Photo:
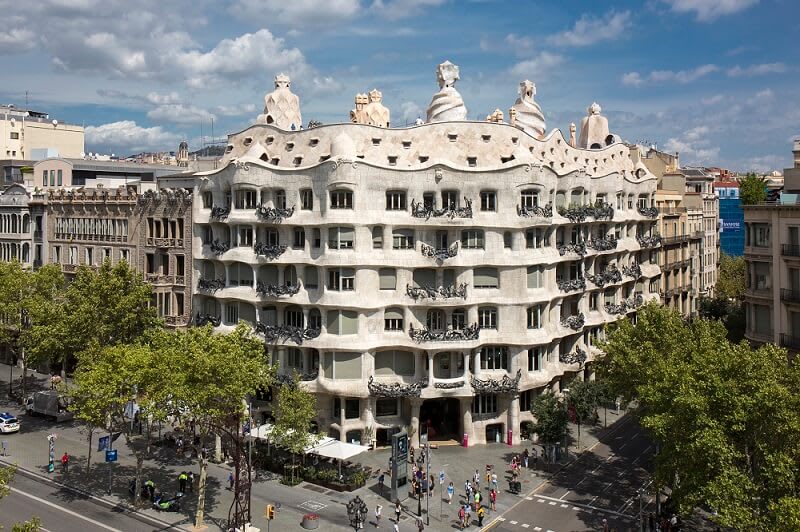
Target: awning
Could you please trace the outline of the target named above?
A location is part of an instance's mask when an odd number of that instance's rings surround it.
[[[305,453],[318,455],[341,460],[346,460],[368,450],[368,447],[364,446],[341,442],[332,438],[326,437]]]

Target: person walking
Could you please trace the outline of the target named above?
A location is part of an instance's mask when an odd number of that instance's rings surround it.
[[[474,481],[476,491],[480,491],[480,475],[477,469],[476,469],[474,474],[473,477],[473,483]]]
[[[64,474],[68,474],[69,459],[69,455],[66,451],[61,458],[62,468]]]
[[[472,497],[472,486],[469,480],[468,480],[466,481],[465,482],[465,486],[466,498],[468,503],[471,501]]]
[[[496,511],[496,505],[497,493],[496,489],[492,489],[489,494],[490,498],[491,510]]]
[[[189,492],[193,492],[194,478],[194,473],[190,471],[188,474],[188,490]]]
[[[418,532],[422,532],[425,528],[422,519],[418,519],[417,522],[417,524]]]
[[[492,489],[496,491],[498,488],[498,477],[496,473],[492,471],[491,479],[491,483]]]
[[[375,527],[379,528],[380,523],[382,506],[381,505],[377,505],[375,511],[375,520],[376,518]]]
[[[523,461],[523,465],[525,469],[528,469],[529,465],[529,453],[527,449],[528,448],[526,448],[523,453],[522,457]]]
[[[384,492],[384,488],[385,476],[384,472],[381,472],[378,478],[379,491],[382,496]]]
[[[394,524],[393,522],[393,532],[399,532],[399,525],[396,521]]]
[[[402,506],[399,500],[400,499],[396,499],[395,506],[395,513],[396,517],[395,522],[399,524],[401,514],[402,512]]]
[[[454,495],[454,485],[452,481],[448,484],[447,490],[448,500],[448,504],[452,504],[452,500]]]
[[[482,500],[482,495],[480,491],[476,490],[474,497],[474,502],[476,512],[479,508],[480,508]]]
[[[233,472],[229,472],[228,480],[229,486],[229,490],[231,490],[232,491],[234,487],[234,477]]]
[[[186,492],[186,486],[188,479],[188,474],[185,472],[181,472],[179,475],[178,479],[179,483],[179,490],[182,494]]]
[[[465,519],[465,526],[469,526],[471,523],[471,508],[469,502],[465,505],[464,509],[466,514]]]
[[[155,483],[150,479],[148,479],[145,483],[145,489],[147,493],[148,497],[151,502],[154,500],[155,494]]]
[[[428,491],[428,496],[432,498],[434,490],[435,484],[435,479],[433,474],[429,474]]]
[[[479,527],[483,527],[483,520],[485,516],[485,509],[482,507],[480,507],[477,512],[478,521],[478,525]]]
[[[458,515],[459,519],[459,526],[462,531],[465,528],[466,524],[466,514],[464,506],[460,506],[459,509]]]

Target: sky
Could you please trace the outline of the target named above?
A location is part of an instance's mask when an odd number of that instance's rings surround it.
[[[6,28],[0,36],[0,103],[26,104],[62,121],[86,125],[86,151],[123,155],[144,151],[174,151],[182,138],[194,149],[211,140],[211,123],[217,140],[253,124],[278,72],[292,77],[292,90],[300,96],[303,121],[347,122],[355,94],[378,88],[397,128],[422,116],[436,90],[436,66],[447,59],[460,66],[459,89],[472,119],[485,119],[496,107],[506,112],[516,99],[520,80],[534,80],[548,130],[558,128],[566,133],[571,122],[579,123],[591,102],[599,102],[614,134],[679,154],[683,165],[721,166],[735,170],[777,171],[791,165],[792,138],[800,137],[800,5],[797,0],[650,0],[606,2],[507,0],[111,0],[0,0]]]

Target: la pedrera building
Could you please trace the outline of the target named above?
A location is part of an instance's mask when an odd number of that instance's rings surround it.
[[[286,76],[279,76],[255,125],[230,136],[221,169],[195,174],[198,199],[194,203],[195,321],[225,331],[243,319],[264,337],[270,355],[284,376],[295,371],[317,396],[320,430],[347,441],[384,443],[395,430],[407,429],[416,447],[422,425],[432,439],[468,440],[468,445],[520,439],[531,419],[531,399],[546,390],[560,391],[574,378],[593,378],[592,365],[604,325],[634,315],[641,303],[659,297],[655,197],[656,179],[642,164],[633,164],[628,147],[612,134],[598,104],[591,104],[579,127],[571,125],[568,139],[558,129],[548,130],[531,81],[520,83],[519,98],[506,114],[498,109],[484,121],[469,121],[463,100],[455,87],[459,68],[448,62],[438,66],[439,89],[427,109],[427,120],[412,127],[392,128],[380,91],[357,95],[350,122],[302,128],[300,103]]]

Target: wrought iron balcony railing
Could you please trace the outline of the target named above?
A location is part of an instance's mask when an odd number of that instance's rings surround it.
[[[256,215],[263,221],[270,223],[280,224],[284,219],[289,218],[294,214],[295,209],[294,205],[290,208],[282,208],[266,207],[259,204],[256,208]]]
[[[450,206],[440,209],[436,209],[431,205],[427,205],[422,202],[418,203],[412,200],[411,205],[411,215],[416,218],[423,218],[427,220],[431,218],[440,218],[444,217],[449,219],[462,218],[472,218],[473,214],[472,201],[466,198],[464,207],[456,207]]]
[[[564,292],[569,292],[579,290],[585,290],[586,286],[585,279],[582,277],[577,277],[579,278],[564,280],[557,280],[557,284],[560,290]]]
[[[544,207],[534,206],[527,206],[517,205],[516,209],[519,217],[529,217],[552,218],[553,212],[552,203],[547,203]]]
[[[644,297],[640,294],[638,294],[634,297],[622,300],[619,304],[609,303],[605,303],[605,309],[607,313],[620,315],[640,307],[644,302]]]
[[[578,364],[582,365],[586,361],[587,357],[587,352],[580,348],[581,347],[577,347],[574,351],[567,353],[559,353],[559,362],[566,364]]]
[[[203,326],[209,323],[216,327],[221,324],[221,317],[212,314],[202,313],[197,313],[195,317],[195,325],[199,327]]]
[[[622,273],[615,265],[607,266],[604,271],[594,275],[587,275],[586,278],[598,287],[602,288],[607,284],[622,282]]]
[[[472,375],[470,381],[473,390],[476,395],[493,394],[516,394],[519,390],[519,383],[521,379],[521,369],[518,369],[516,376],[513,378],[506,374],[500,380],[492,379],[479,379]]]
[[[598,238],[590,238],[586,244],[586,247],[598,251],[607,251],[612,250],[617,248],[618,242],[616,238],[612,235]]]
[[[780,342],[781,346],[794,350],[800,350],[800,336],[794,336],[787,334],[780,334]]]
[[[788,289],[781,289],[781,300],[787,302],[796,303],[800,303],[800,291],[796,290]]]
[[[584,222],[589,216],[596,220],[609,219],[613,218],[614,210],[612,206],[606,202],[596,202],[595,204],[585,205],[570,205],[566,207],[560,207],[557,209],[559,214],[574,223],[579,223]]]
[[[280,285],[269,284],[258,280],[256,288],[256,293],[263,297],[273,297],[288,296],[290,297],[296,295],[300,289],[300,283],[293,285],[286,284]]]
[[[794,244],[782,244],[782,256],[800,257],[800,245]]]
[[[300,381],[306,382],[316,380],[319,374],[318,369],[310,372],[304,372],[298,371],[293,367],[292,372],[286,373],[278,373],[275,378],[278,384],[281,385],[292,386],[294,383],[294,377],[295,371]]]
[[[230,249],[230,243],[226,241],[215,240],[210,244],[210,250],[216,255],[222,255]]]
[[[442,286],[435,288],[426,286],[414,287],[407,283],[406,291],[407,295],[416,301],[420,299],[428,299],[435,300],[439,298],[445,299],[458,298],[466,299],[467,295],[467,283],[461,283],[457,285],[453,284],[446,287]]]
[[[412,324],[409,329],[409,335],[416,343],[429,342],[449,342],[477,340],[479,338],[480,328],[477,324],[470,324],[461,329],[454,329],[443,331],[435,331],[425,328],[415,329]]]
[[[321,331],[319,328],[300,327],[288,325],[269,325],[259,321],[256,325],[255,330],[256,332],[264,335],[266,341],[270,343],[279,341],[284,342],[291,341],[298,345],[302,344],[304,340],[316,338],[320,335]]]
[[[566,327],[572,329],[576,331],[581,329],[585,323],[585,315],[582,313],[578,313],[580,314],[562,317],[560,321],[561,326]]]
[[[459,248],[458,242],[454,242],[449,248],[440,248],[438,249],[425,243],[421,243],[420,250],[423,256],[434,259],[438,261],[442,261],[457,256]]]
[[[253,250],[256,255],[263,256],[269,260],[274,260],[281,256],[288,248],[285,245],[269,244],[258,242],[253,246]]]
[[[214,220],[223,220],[227,218],[230,213],[230,209],[226,207],[212,206],[211,212],[209,217]]]
[[[627,276],[631,277],[635,279],[639,279],[642,275],[641,266],[637,262],[633,262],[628,266],[622,266],[622,273]]]
[[[583,242],[572,243],[571,241],[567,243],[558,243],[557,246],[560,255],[563,256],[568,253],[573,253],[582,256],[586,255],[586,244]]]
[[[386,383],[375,382],[373,376],[370,376],[368,380],[368,388],[370,396],[385,398],[419,397],[423,388],[427,388],[427,381],[423,380],[408,384],[398,382]]]
[[[639,214],[646,217],[653,218],[657,218],[659,214],[659,209],[655,207],[645,207],[639,206],[638,209]]]
[[[651,235],[644,235],[642,236],[637,236],[637,241],[642,248],[651,248],[658,247],[662,245],[662,238],[657,235],[649,236]]]

